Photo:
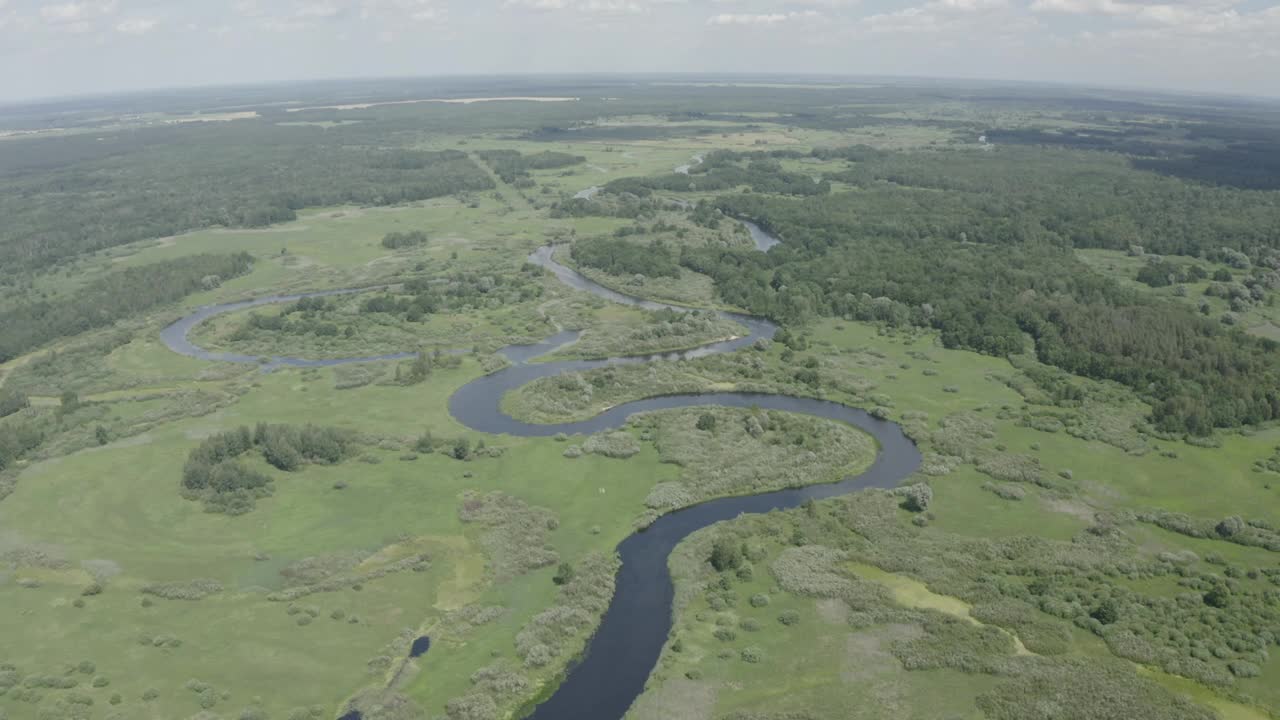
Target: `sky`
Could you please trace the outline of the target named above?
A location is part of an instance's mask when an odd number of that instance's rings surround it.
[[[0,0],[0,101],[166,87],[333,78],[564,72],[674,72],[809,73],[1011,80],[1202,91],[1280,97],[1280,0]]]

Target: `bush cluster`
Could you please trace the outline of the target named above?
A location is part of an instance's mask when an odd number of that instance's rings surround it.
[[[257,499],[272,494],[272,480],[263,473],[246,466],[238,459],[252,450],[258,450],[270,465],[284,471],[296,471],[304,462],[334,464],[350,456],[356,449],[353,435],[348,431],[311,425],[297,426],[259,423],[252,431],[246,426],[211,436],[190,452],[183,469],[182,488],[185,497],[204,500],[207,511],[231,514],[242,514],[251,510]]]

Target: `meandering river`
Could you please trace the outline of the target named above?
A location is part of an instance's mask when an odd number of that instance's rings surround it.
[[[739,515],[796,507],[808,500],[838,496],[864,488],[891,488],[918,468],[921,454],[897,424],[873,418],[862,410],[829,401],[781,395],[736,392],[661,396],[620,404],[584,421],[554,424],[530,424],[510,417],[501,410],[502,395],[539,378],[611,365],[732,352],[774,334],[777,326],[762,318],[720,311],[721,315],[746,326],[747,335],[682,352],[660,355],[538,363],[527,362],[575,340],[578,333],[566,330],[536,345],[511,346],[500,351],[514,364],[462,386],[449,400],[450,413],[462,424],[476,431],[524,436],[589,433],[621,427],[632,414],[654,410],[710,405],[760,408],[804,413],[854,425],[874,436],[880,450],[876,460],[864,473],[833,483],[714,500],[666,514],[649,527],[626,538],[617,548],[622,562],[613,599],[581,659],[569,669],[557,689],[528,716],[534,720],[619,720],[641,693],[671,630],[674,592],[666,561],[674,547],[692,532]],[[362,291],[353,289],[269,297],[201,308],[164,329],[160,338],[175,352],[207,360],[307,367],[410,358],[412,353],[328,360],[281,357],[269,358],[207,351],[191,343],[187,334],[201,322],[224,313],[272,303]],[[648,309],[675,307],[613,291],[554,261],[552,248],[542,247],[528,258],[551,272],[562,282],[611,301]],[[746,223],[758,250],[766,251],[779,241],[753,223]],[[359,713],[351,712],[343,720],[359,720]]]

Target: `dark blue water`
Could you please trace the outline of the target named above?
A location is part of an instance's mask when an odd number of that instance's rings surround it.
[[[411,647],[409,655],[412,658],[417,658],[427,653],[431,645],[431,641],[429,636],[422,636],[415,639]]]
[[[480,432],[528,437],[597,432],[621,427],[633,413],[708,405],[748,407],[804,413],[856,426],[873,436],[880,452],[872,466],[864,472],[834,483],[714,500],[666,514],[648,528],[631,535],[617,547],[622,563],[612,601],[580,661],[572,667],[554,693],[528,716],[534,720],[620,720],[643,689],[671,630],[673,589],[666,562],[673,548],[692,532],[742,514],[794,508],[808,500],[828,498],[863,489],[893,487],[916,470],[922,457],[897,424],[877,419],[862,410],[825,400],[758,393],[684,394],[646,398],[616,406],[584,421],[553,424],[531,424],[511,418],[500,410],[503,395],[535,379],[610,365],[688,358],[738,350],[760,338],[772,338],[777,326],[767,320],[735,313],[719,313],[747,327],[748,335],[679,353],[606,359],[542,363],[526,362],[575,340],[578,333],[566,330],[538,344],[507,347],[501,352],[515,364],[462,386],[449,400],[450,413],[463,425]],[[264,304],[359,290],[272,297],[202,309],[164,329],[162,339],[171,349],[189,356],[232,362],[259,362],[257,357],[208,352],[190,343],[186,334],[199,323],[215,315]],[[528,259],[549,270],[566,284],[615,302],[651,309],[674,307],[609,290],[554,261],[551,248],[541,248]],[[272,364],[304,367],[413,357],[409,354],[322,361],[272,357]],[[779,241],[752,223],[746,223],[758,249],[765,252]],[[409,656],[416,657],[430,649],[430,638],[422,637],[414,641]],[[352,709],[341,720],[360,720],[360,713]]]

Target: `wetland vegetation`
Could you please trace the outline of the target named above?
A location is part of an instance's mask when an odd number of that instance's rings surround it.
[[[555,371],[509,389],[500,407],[518,422],[583,421],[635,400],[701,393],[762,393],[830,401],[900,425],[920,450],[920,467],[898,486],[853,492],[702,527],[655,563],[672,571],[671,633],[652,637],[659,662],[626,716],[699,720],[831,720],[848,717],[1261,719],[1280,716],[1280,330],[1280,203],[1272,158],[1280,113],[1266,104],[981,87],[685,87],[647,82],[554,88],[558,103],[399,104],[377,83],[287,113],[270,103],[230,121],[148,126],[68,112],[66,134],[0,139],[0,575],[0,718],[336,718],[357,710],[367,720],[496,720],[520,716],[554,695],[627,581],[618,550],[637,530],[709,501],[817,486],[874,469],[882,446],[852,424],[779,408],[707,406],[652,410],[590,434],[536,437],[478,432],[448,411],[458,389],[484,378]],[[348,287],[359,292],[245,307],[194,326],[191,343],[262,363],[200,360],[170,351],[160,331],[201,306]],[[555,259],[607,288],[681,309],[622,305],[573,288],[529,255],[552,244]],[[722,309],[768,317],[780,329],[732,350],[602,364],[591,359],[691,350],[756,331]],[[739,220],[754,220],[782,241],[761,253]],[[667,614],[659,582],[639,595],[654,618]],[[5,128],[36,122],[29,110],[0,109]],[[477,79],[467,97],[511,95]],[[395,358],[328,367],[324,361],[381,355]],[[430,653],[409,657],[418,637],[430,637]],[[576,341],[520,350],[552,336]]]

